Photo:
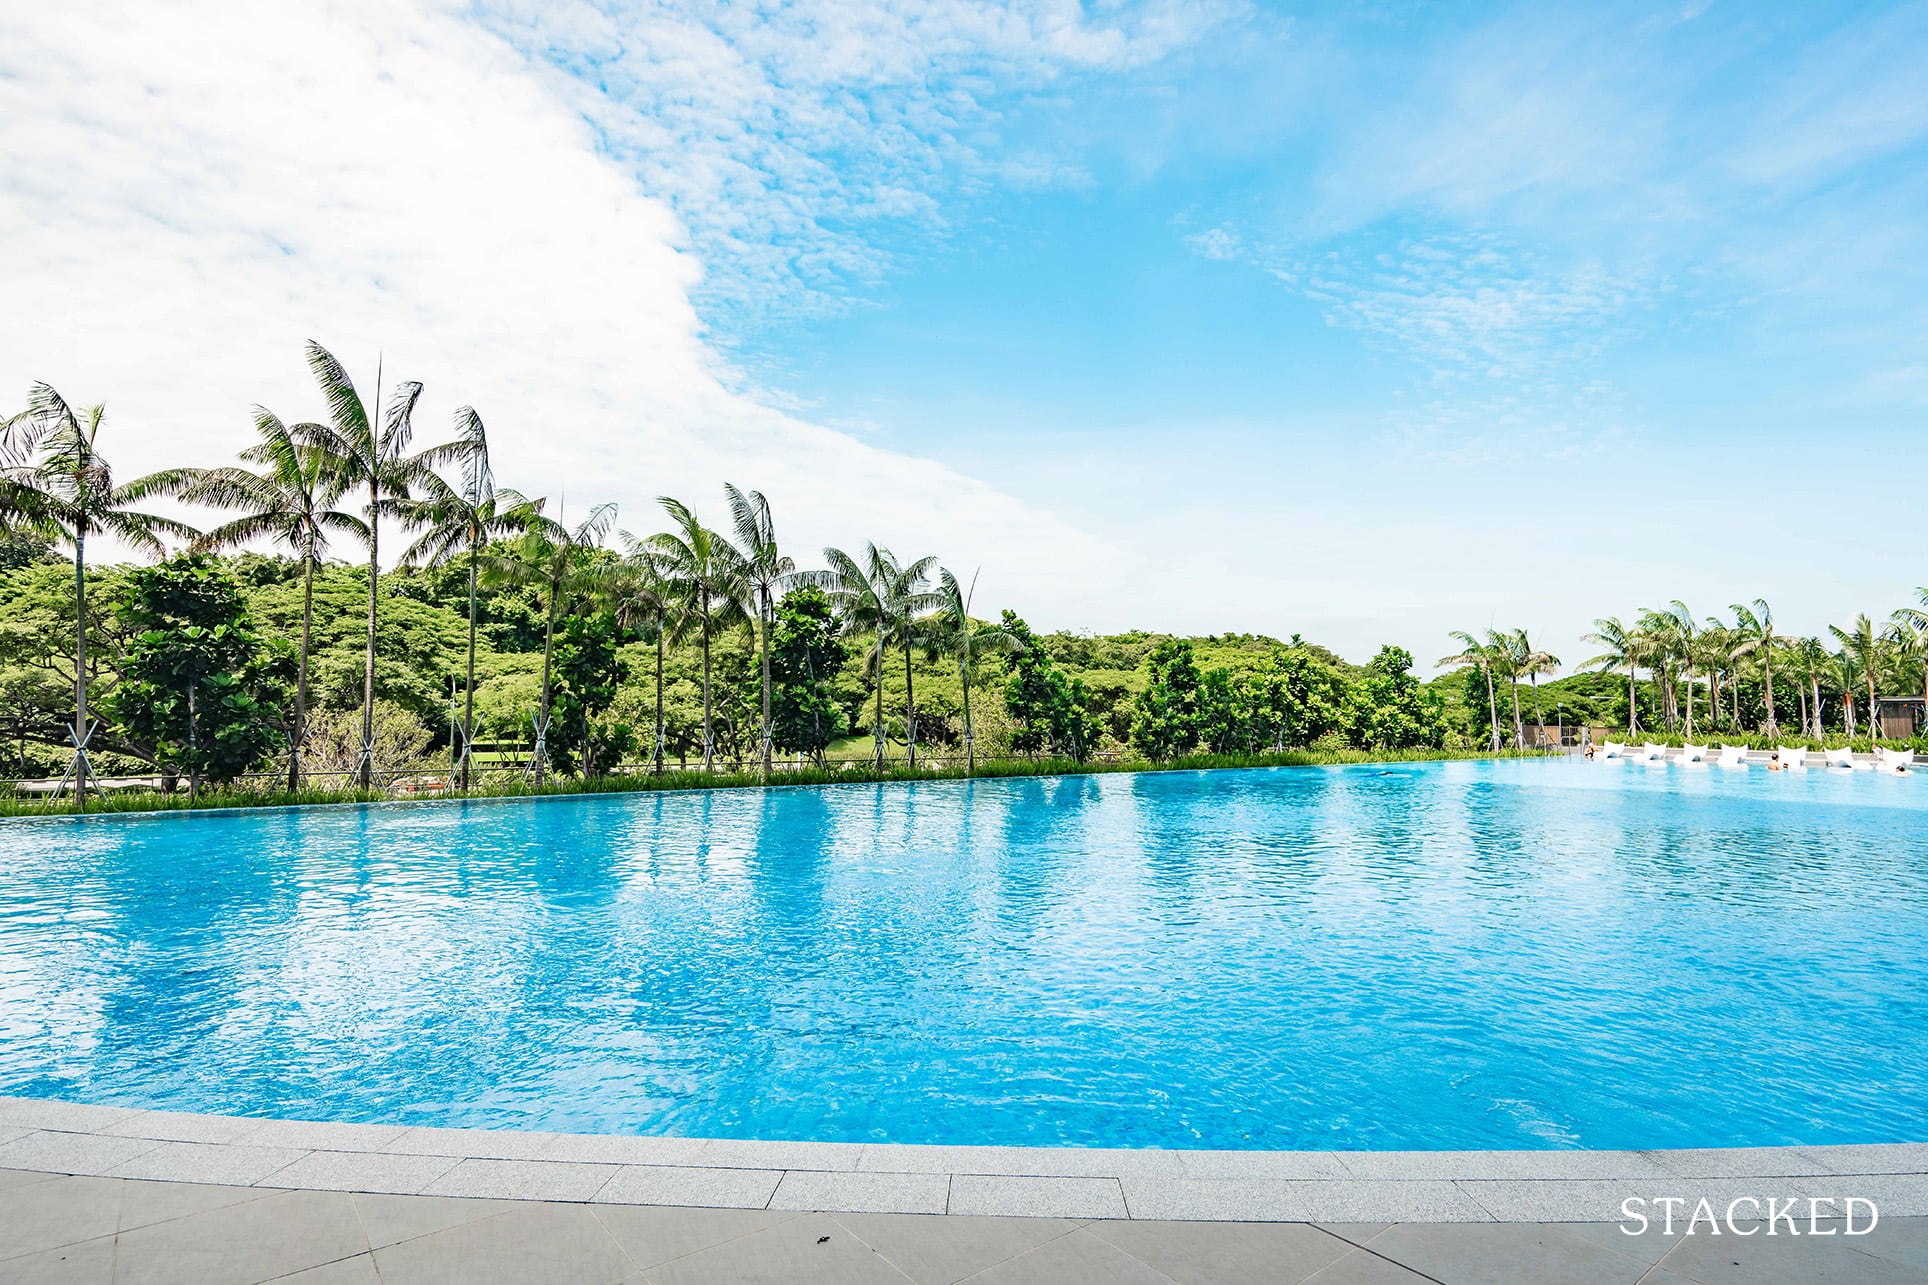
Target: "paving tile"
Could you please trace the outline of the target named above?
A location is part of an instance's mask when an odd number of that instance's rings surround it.
[[[726,1282],[734,1285],[903,1285],[907,1278],[871,1247],[826,1215],[812,1213],[695,1253],[674,1259],[648,1271],[648,1279],[656,1285],[707,1285]]]
[[[1053,1239],[1034,1249],[966,1278],[973,1285],[1134,1285],[1172,1285],[1171,1278],[1082,1228]]]
[[[1920,1217],[1928,1214],[1928,1175],[1910,1174],[1870,1174],[1827,1178],[1815,1177],[1803,1180],[1806,1189],[1812,1196],[1834,1198],[1837,1210],[1845,1207],[1841,1202],[1850,1197],[1874,1200],[1882,1218]]]
[[[1798,1148],[1778,1147],[1774,1148],[1729,1148],[1666,1150],[1642,1153],[1665,1172],[1686,1177],[1735,1177],[1796,1176],[1836,1172],[1813,1154]]]
[[[791,1171],[784,1174],[768,1204],[773,1209],[860,1213],[942,1214],[946,1210],[952,1178],[944,1174],[836,1173]]]
[[[110,1235],[93,1240],[48,1249],[16,1257],[4,1257],[4,1250],[0,1250],[0,1282],[27,1285],[110,1285],[113,1279],[116,1247],[115,1237]]]
[[[1184,1157],[1195,1153],[1164,1150],[1120,1150],[1096,1148],[936,1146],[907,1144],[877,1144],[865,1146],[857,1167],[864,1171],[945,1173],[995,1175],[1087,1177],[1122,1177],[1128,1174],[1182,1176]]]
[[[594,1197],[616,1171],[616,1166],[475,1158],[467,1158],[423,1189],[423,1194],[457,1196],[568,1201],[586,1201]]]
[[[211,1143],[233,1142],[258,1129],[263,1122],[257,1119],[148,1110],[138,1111],[95,1131],[105,1135],[172,1141]]]
[[[315,1192],[276,1192],[263,1198],[122,1233],[119,1238],[116,1285],[234,1285],[267,1280],[363,1253],[369,1248],[351,1199],[346,1194]]]
[[[761,1209],[767,1206],[783,1174],[769,1170],[673,1167],[669,1166],[619,1166],[593,1199],[600,1204],[650,1204],[718,1208]]]
[[[1129,1216],[1118,1181],[1112,1178],[958,1175],[951,1180],[949,1212],[954,1214],[1070,1218],[1124,1218]]]
[[[357,1193],[353,1199],[372,1248],[378,1249],[416,1237],[446,1230],[524,1207],[517,1202],[504,1200]]]
[[[1661,1260],[1658,1270],[1699,1283],[1746,1282],[1750,1285],[1799,1285],[1819,1281],[1855,1282],[1859,1285],[1921,1285],[1928,1280],[1928,1271],[1879,1257],[1858,1247],[1863,1238],[1791,1236],[1783,1228],[1772,1238],[1759,1233],[1747,1236],[1707,1234],[1704,1222],[1696,1235],[1686,1236]]]
[[[1086,1230],[1184,1285],[1268,1285],[1280,1281],[1297,1281],[1334,1263],[1356,1247],[1304,1223],[1147,1222],[1130,1221],[1094,1223]]]
[[[1856,1239],[1857,1248],[1881,1258],[1928,1271],[1928,1218],[1914,1217],[1889,1217],[1884,1215],[1872,1233]]]
[[[1353,1176],[1341,1159],[1332,1153],[1294,1152],[1189,1151],[1180,1154],[1181,1170],[1169,1176],[1208,1180],[1261,1179],[1322,1179],[1345,1180]]]
[[[1569,1234],[1556,1225],[1512,1224],[1407,1224],[1397,1225],[1372,1241],[1372,1252],[1438,1280],[1470,1283],[1532,1281],[1545,1285],[1632,1285],[1648,1271],[1651,1261],[1618,1253],[1594,1241]]]
[[[272,1285],[382,1285],[372,1254],[362,1254],[273,1279]]]
[[[10,1142],[38,1131],[31,1127],[23,1125],[17,1126],[11,1126],[0,1124],[0,1144]]]
[[[113,1167],[108,1173],[116,1177],[251,1186],[306,1154],[296,1149],[185,1142],[164,1142]]]
[[[253,1128],[235,1140],[251,1145],[345,1152],[385,1151],[395,1149],[390,1146],[411,1130],[405,1126],[286,1120],[252,1121]]]
[[[1520,1179],[1651,1178],[1678,1176],[1647,1153],[1625,1151],[1538,1150],[1478,1152],[1454,1151],[1396,1151],[1331,1153],[1343,1164],[1346,1176],[1371,1179]]]
[[[887,1259],[895,1268],[920,1285],[936,1285],[956,1281],[1028,1252],[1081,1226],[1076,1220],[1014,1217],[974,1217],[907,1214],[844,1214],[835,1220]]]
[[[1306,1278],[1302,1285],[1436,1285],[1429,1278],[1375,1255],[1368,1250],[1360,1249],[1349,1253],[1331,1265]]]
[[[142,1108],[107,1106],[28,1098],[0,1098],[0,1123],[12,1126],[73,1132],[94,1132],[140,1112]]]
[[[1703,1198],[1720,1211],[1736,1198],[1783,1199],[1807,1195],[1811,1178],[1673,1178],[1652,1182],[1644,1180],[1542,1180],[1462,1181],[1455,1185],[1496,1220],[1518,1222],[1628,1221],[1622,1208],[1629,1199],[1644,1202],[1630,1207],[1660,1217],[1665,1209],[1651,1204],[1657,1198],[1679,1198],[1687,1202],[1678,1208],[1689,1212]]]
[[[123,1231],[264,1198],[273,1193],[265,1189],[240,1186],[157,1181],[117,1180],[120,1184],[121,1202],[119,1229]]]
[[[1843,1174],[1906,1173],[1928,1173],[1928,1142],[1810,1147],[1802,1149],[1806,1154],[1833,1172]]]
[[[638,1267],[647,1268],[782,1224],[799,1216],[795,1213],[729,1209],[667,1208],[633,1205],[596,1205],[593,1210],[605,1228]]]
[[[629,1164],[646,1164],[691,1166],[712,1163],[701,1158],[710,1141],[698,1139],[609,1135],[553,1135],[551,1142],[538,1153],[544,1160]],[[773,1165],[749,1167],[782,1167]]]
[[[1650,1267],[1658,1263],[1679,1240],[1682,1233],[1678,1227],[1669,1235],[1660,1224],[1652,1224],[1637,1234],[1629,1234],[1629,1227],[1622,1223],[1596,1222],[1564,1222],[1555,1224],[1567,1238],[1595,1245],[1610,1252],[1637,1259]]]
[[[111,1235],[119,1228],[123,1186],[115,1180],[90,1177],[67,1177],[48,1182],[9,1189],[0,1204],[0,1260]]]
[[[1122,1185],[1132,1219],[1297,1221],[1307,1222],[1414,1221],[1487,1221],[1491,1217],[1476,1201],[1446,1181],[1234,1181],[1126,1179]]]
[[[537,1159],[563,1135],[525,1131],[452,1129],[416,1127],[406,1129],[398,1136],[384,1144],[381,1149],[389,1152],[501,1159]]]
[[[312,1151],[300,1154],[296,1160],[261,1179],[263,1185],[290,1188],[401,1194],[418,1194],[462,1162],[458,1158],[361,1152]]]
[[[13,1169],[0,1169],[0,1190],[53,1180],[63,1175],[37,1170]]]
[[[1382,1222],[1328,1222],[1323,1221],[1312,1224],[1320,1229],[1349,1242],[1355,1245],[1364,1245],[1394,1224]]]
[[[533,1205],[374,1250],[375,1261],[384,1285],[524,1285],[528,1282],[615,1282],[634,1270],[634,1266],[590,1210],[580,1205]]]
[[[782,1141],[755,1141],[723,1139],[705,1141],[695,1164],[718,1167],[774,1169],[806,1169],[818,1171],[850,1171],[856,1169],[863,1149],[862,1144]]]
[[[153,1140],[121,1138],[52,1131],[39,1131],[0,1146],[0,1167],[32,1169],[65,1174],[97,1175],[161,1145]]]

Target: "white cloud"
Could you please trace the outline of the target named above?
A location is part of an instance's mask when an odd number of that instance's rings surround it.
[[[427,383],[418,434],[437,437],[456,403],[473,402],[492,428],[504,481],[578,505],[617,499],[625,526],[653,527],[657,493],[680,494],[719,521],[722,480],[766,490],[793,550],[874,538],[912,554],[934,549],[966,566],[985,563],[987,601],[1078,586],[1100,596],[1115,576],[1104,548],[1066,524],[933,463],[887,452],[776,409],[735,388],[708,345],[691,298],[704,269],[670,206],[597,150],[591,132],[503,41],[441,10],[373,3],[274,5],[212,1],[178,6],[78,3],[9,10],[0,27],[0,395],[12,401],[43,378],[77,401],[108,403],[112,455],[125,474],[166,463],[223,461],[246,440],[249,403],[306,419],[322,412],[300,358],[304,338],[322,340],[369,383],[382,350],[388,375]],[[566,16],[577,40],[597,35],[597,15],[577,8]]]

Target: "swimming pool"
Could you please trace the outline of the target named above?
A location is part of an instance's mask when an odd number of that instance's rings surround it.
[[[827,787],[0,822],[0,1092],[191,1111],[460,1126],[854,1141],[1242,1148],[1627,1148],[1921,1140],[1928,1127],[1928,797],[1911,778],[1534,760]]]

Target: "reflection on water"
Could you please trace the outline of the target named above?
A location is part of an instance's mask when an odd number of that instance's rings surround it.
[[[1915,780],[1862,774],[1656,771],[1629,764],[1537,761],[1014,780],[0,823],[0,1091],[234,1113],[608,1131],[865,1140],[1231,1147],[1627,1147],[1889,1140],[1922,1136],[1927,1116],[1928,798]]]

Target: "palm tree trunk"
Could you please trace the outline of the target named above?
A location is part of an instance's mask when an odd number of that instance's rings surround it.
[[[1770,739],[1776,734],[1778,727],[1775,709],[1773,675],[1771,661],[1771,651],[1764,648],[1763,653],[1766,709],[1763,729]]]
[[[471,539],[468,595],[468,637],[466,671],[465,708],[462,731],[462,767],[461,788],[467,792],[471,782],[474,717],[473,711],[475,687],[476,623],[479,540]]]
[[[906,627],[904,655],[906,670],[907,694],[907,716],[906,721],[908,764],[911,770],[915,771],[916,761],[916,723],[909,628],[907,620]]]
[[[311,549],[304,561],[304,604],[302,630],[298,661],[298,674],[296,700],[296,715],[291,744],[289,776],[289,789],[292,794],[300,789],[300,750],[305,731],[310,657],[313,601],[312,587],[314,560]]]
[[[555,621],[559,585],[553,579],[550,583],[549,601],[545,630],[545,643],[540,703],[537,718],[534,776],[539,787],[543,782],[547,756],[546,735],[550,716],[551,678],[553,646],[553,628]]]
[[[884,749],[884,734],[882,710],[882,684],[886,651],[881,611],[878,631],[875,668],[876,680],[876,696],[874,728],[875,769],[880,775],[883,769]]]
[[[1516,748],[1523,748],[1523,722],[1517,688],[1517,675],[1509,675],[1509,683],[1510,687],[1516,736]]]
[[[368,592],[361,757],[358,766],[359,785],[364,789],[372,787],[373,703],[378,601],[378,485],[370,481]]]
[[[701,641],[703,670],[702,689],[703,723],[703,768],[706,773],[711,772],[713,759],[713,745],[711,697],[710,618],[708,608],[708,592],[705,588],[700,597],[702,616]]]
[[[79,759],[85,745],[88,716],[88,688],[86,630],[86,587],[84,565],[85,534],[78,521],[75,525],[76,653],[76,708],[74,734],[77,760],[75,765],[76,807],[81,813],[86,810],[87,774]]]
[[[1631,739],[1637,732],[1637,692],[1635,668],[1630,664],[1629,671],[1629,713],[1628,734]]]
[[[762,702],[762,743],[761,748],[762,774],[766,779],[772,770],[772,696],[770,658],[772,606],[767,589],[761,591],[762,601],[761,692]]]
[[[1482,665],[1482,670],[1485,676],[1489,694],[1489,717],[1492,751],[1496,754],[1500,748],[1500,732],[1497,715],[1496,692],[1490,665]]]
[[[974,732],[970,704],[970,678],[968,664],[968,640],[960,660],[960,674],[963,696],[963,728],[967,754],[967,778],[974,776]]]
[[[1869,705],[1868,723],[1871,753],[1874,749],[1879,728],[1874,662],[1874,658],[1871,654],[1867,668]]]
[[[654,772],[659,777],[664,769],[664,707],[663,684],[664,646],[664,622],[659,615],[656,632],[655,696],[656,700],[655,719]]]

